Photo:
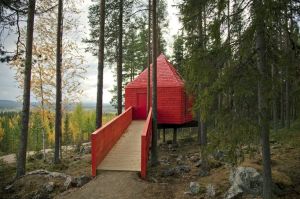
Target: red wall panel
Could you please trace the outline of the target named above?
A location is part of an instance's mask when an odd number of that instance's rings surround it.
[[[158,113],[158,124],[181,124],[192,120],[191,114],[189,110],[186,111],[187,107],[185,97],[184,89],[181,87],[158,87],[157,95]],[[125,108],[132,106],[133,108],[133,119],[140,119],[139,114],[137,109],[138,99],[138,95],[141,93],[147,93],[146,88],[125,88]],[[153,93],[150,93],[150,97],[151,95]]]

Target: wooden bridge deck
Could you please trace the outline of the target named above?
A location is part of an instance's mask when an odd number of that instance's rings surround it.
[[[104,159],[98,167],[97,170],[110,170],[131,171],[141,171],[141,134],[146,120],[133,120],[129,126],[121,137]]]

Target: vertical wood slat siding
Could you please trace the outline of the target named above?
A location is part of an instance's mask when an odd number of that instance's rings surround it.
[[[157,93],[158,101],[158,124],[182,124],[188,122],[192,120],[191,105],[190,100],[186,100],[185,98],[184,88],[180,87],[158,87],[158,95]],[[125,88],[125,107],[126,109],[131,106],[133,107],[133,119],[136,119],[136,112],[135,107],[137,104],[137,93],[146,93],[146,88]],[[149,94],[152,96],[152,93]]]
[[[192,120],[191,106],[192,106],[185,96],[186,96],[184,87],[184,83],[180,76],[172,65],[162,53],[157,59],[157,108],[158,116],[157,114],[158,124],[182,124],[188,122]],[[143,72],[125,87],[125,108],[132,106],[133,108],[133,119],[142,119],[138,117],[138,111],[135,107],[139,106],[137,100],[138,93],[147,93],[147,68]],[[152,68],[150,65],[150,71]],[[149,86],[152,87],[152,84]]]
[[[120,115],[102,127],[93,132],[91,136],[91,144],[92,150],[91,148],[92,154],[91,152],[92,160],[92,176],[96,176],[96,171],[97,167],[105,157],[107,154],[125,131],[128,127],[132,120],[132,107],[128,107],[125,112],[124,112]]]

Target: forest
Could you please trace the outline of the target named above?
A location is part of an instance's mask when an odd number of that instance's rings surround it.
[[[22,104],[22,112],[0,112],[0,156],[15,154],[15,161],[9,163],[0,158],[0,175],[4,180],[0,184],[0,198],[80,198],[80,194],[93,198],[261,198],[300,198],[300,101],[300,2],[296,0],[94,0],[51,0],[47,1],[31,0],[1,0],[0,5],[0,61],[12,70],[18,87],[21,91],[19,99]],[[112,145],[109,139],[122,141],[128,131],[116,139],[117,131],[127,125],[124,117],[132,110],[131,121],[141,106],[138,102],[131,110],[126,104],[126,87],[147,71],[146,96],[143,102],[145,125],[141,134],[147,136],[146,161],[147,175],[145,179],[140,174],[143,168],[135,172],[114,172],[101,170],[96,177],[90,171],[95,161],[100,164],[102,160],[96,152],[105,151],[107,158]],[[183,82],[185,99],[190,99],[191,107],[185,107],[184,113],[191,112],[195,126],[189,126],[190,123],[166,124],[160,122],[163,108],[175,106],[175,96],[169,96],[167,105],[162,106],[159,84],[165,74],[160,74],[160,55],[164,55],[168,66],[177,79]],[[83,52],[91,54],[97,61],[95,68],[95,110],[84,110],[81,100],[86,89],[83,84],[89,79],[87,57]],[[105,75],[108,68],[113,74],[110,104],[115,107],[116,113],[103,112],[106,84]],[[87,17],[87,33],[79,39],[81,32],[83,16]],[[7,46],[10,34],[15,35],[13,52]],[[31,189],[25,183],[27,179],[31,182],[40,179]],[[89,3],[86,16],[80,6]],[[176,35],[171,35],[171,27],[175,24],[177,31]],[[143,160],[143,145],[136,144],[139,149]],[[72,111],[67,109],[68,104],[77,104]],[[30,106],[32,99],[37,101],[38,107]],[[98,144],[93,145],[98,135],[102,136]],[[164,117],[176,117],[165,113]],[[111,133],[106,136],[105,129]],[[43,154],[43,158],[39,158],[38,154]],[[118,184],[120,178],[124,184]],[[114,184],[113,190],[108,184]],[[120,158],[117,164],[122,164]]]

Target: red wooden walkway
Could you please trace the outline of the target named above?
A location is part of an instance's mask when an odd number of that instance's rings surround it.
[[[151,141],[152,129],[152,112],[150,109],[147,120],[132,120],[132,107],[129,107],[127,110],[107,124],[94,132],[91,137],[92,147],[92,175],[96,176],[98,170],[113,170],[136,171],[141,172],[141,177],[146,178],[147,163],[149,154],[149,149]]]

